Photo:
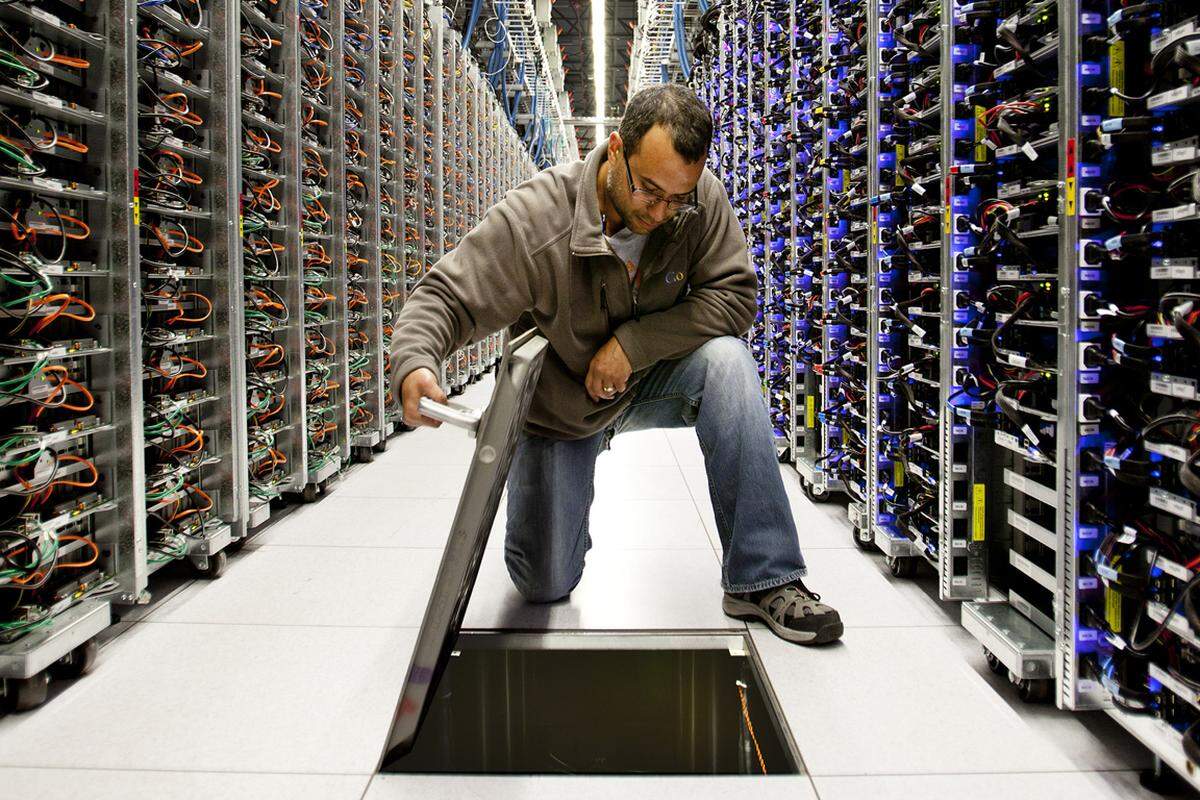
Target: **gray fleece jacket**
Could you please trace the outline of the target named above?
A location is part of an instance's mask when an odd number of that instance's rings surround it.
[[[611,424],[631,403],[637,382],[659,361],[682,358],[712,337],[744,334],[756,314],[756,279],[748,258],[746,242],[721,182],[706,168],[698,184],[699,212],[676,217],[651,233],[640,261],[642,280],[636,299],[624,266],[603,237],[595,180],[607,152],[602,145],[580,161],[547,169],[512,190],[419,283],[402,308],[391,350],[392,379],[397,398],[403,378],[421,366],[436,372],[452,351],[503,328],[536,326],[550,345],[525,428],[532,435],[575,440],[591,435]],[[634,370],[626,391],[609,401],[594,403],[583,387],[590,363],[597,351],[615,334]]]

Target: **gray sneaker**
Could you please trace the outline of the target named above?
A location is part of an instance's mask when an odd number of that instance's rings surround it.
[[[844,627],[837,610],[820,602],[820,596],[808,590],[799,579],[789,584],[753,593],[725,594],[722,605],[725,614],[736,618],[762,621],[778,636],[788,641],[806,645],[825,644],[838,640],[843,634]]]

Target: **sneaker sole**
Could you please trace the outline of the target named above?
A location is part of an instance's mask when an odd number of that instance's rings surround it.
[[[777,636],[790,642],[805,645],[819,645],[831,643],[840,639],[844,631],[844,625],[840,620],[824,625],[814,632],[792,630],[779,624],[757,604],[724,596],[722,603],[723,611],[728,616],[739,619],[760,621],[767,625]]]

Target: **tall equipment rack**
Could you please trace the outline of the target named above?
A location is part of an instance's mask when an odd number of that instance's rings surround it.
[[[301,246],[301,192],[300,27],[283,24],[299,12],[290,2],[277,6],[245,0],[240,4],[239,33],[236,46],[239,68],[238,160],[235,167],[240,193],[240,272],[243,277],[241,325],[246,343],[241,371],[246,388],[246,456],[244,460],[241,515],[250,528],[261,524],[269,514],[271,500],[303,486],[305,458],[303,328],[299,313],[318,297],[323,300],[326,293],[306,284]]]
[[[0,239],[0,411],[7,429],[0,441],[0,513],[4,514],[0,587],[19,600],[0,611],[0,697],[8,708],[29,709],[46,700],[49,676],[73,677],[88,671],[96,656],[95,636],[111,622],[110,604],[147,602],[153,573],[173,561],[186,561],[209,578],[222,574],[228,545],[244,538],[290,496],[312,501],[357,456],[366,461],[399,426],[398,398],[388,395],[386,354],[393,320],[412,286],[510,187],[534,174],[533,160],[471,58],[451,35],[453,70],[442,84],[443,10],[437,4],[396,0],[21,0],[0,6],[10,67],[0,78],[0,197],[8,218]],[[499,333],[455,356],[457,375],[473,380],[500,356]],[[456,138],[442,137],[442,101]]]
[[[1103,708],[1153,751],[1158,760],[1195,784],[1200,763],[1200,625],[1192,593],[1200,587],[1200,389],[1200,300],[1197,262],[1200,146],[1194,133],[1200,74],[1200,23],[1193,8],[1173,0],[1135,4],[1101,0],[1003,0],[993,3],[875,0],[866,5],[791,3],[791,135],[821,126],[821,144],[796,150],[790,202],[797,211],[819,207],[818,265],[812,262],[803,213],[792,214],[790,325],[796,371],[794,455],[806,492],[817,501],[846,490],[856,542],[882,550],[899,576],[924,560],[939,572],[939,596],[962,601],[963,625],[982,642],[991,668],[1010,677],[1026,700],[1054,699],[1064,709]],[[754,13],[734,2],[716,7],[700,20],[693,81],[715,113],[714,161],[756,250],[764,221],[745,205],[756,110],[770,91],[742,68],[783,54],[768,52],[756,63]],[[760,270],[762,316],[752,338],[764,342],[780,294],[768,271]],[[750,130],[731,113],[745,106]]]
[[[225,159],[234,150],[240,120],[231,99],[240,96],[240,71],[233,50],[239,16],[237,3],[215,0],[177,10],[173,6],[141,4],[138,9],[137,138],[134,210],[139,242],[133,253],[142,306],[141,346],[148,571],[189,555],[203,568],[220,568],[222,548],[244,531],[241,470],[246,450],[242,427],[245,410],[241,364],[240,261],[237,169]]]
[[[142,383],[119,378],[140,372],[141,298],[130,267],[137,234],[133,202],[136,80],[130,68],[107,69],[108,63],[131,65],[137,46],[131,27],[110,22],[133,17],[132,2],[112,2],[8,4],[0,9],[0,24],[8,30],[22,29],[72,60],[71,65],[44,63],[5,42],[6,57],[23,68],[9,68],[0,84],[0,110],[7,147],[0,185],[8,219],[0,246],[0,416],[6,431],[0,439],[0,511],[5,520],[0,540],[5,556],[0,582],[6,602],[0,612],[0,685],[13,708],[31,708],[46,699],[45,665],[65,657],[69,672],[83,672],[95,654],[91,638],[110,623],[110,601],[139,598],[148,580],[144,510],[138,498],[144,478],[141,444]],[[62,565],[52,573],[44,564]]]

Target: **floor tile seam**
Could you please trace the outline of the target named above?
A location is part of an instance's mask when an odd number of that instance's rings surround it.
[[[328,629],[343,630],[420,630],[420,624],[408,625],[365,625],[359,624],[353,625],[304,623],[220,621],[168,620],[144,619],[139,621],[136,625],[150,624],[155,625],[200,626],[240,627],[261,628],[302,629],[324,630]]]
[[[1090,768],[1084,767],[1077,769],[1037,769],[993,770],[973,772],[953,771],[866,773],[857,772],[845,773],[818,773],[810,771],[806,774],[813,780],[832,778],[862,778],[875,779],[898,778],[943,777],[996,777],[1018,775],[1036,775],[1040,776],[1055,775],[1104,774],[1118,774],[1122,773],[1139,774],[1141,770],[1134,768]]]
[[[745,628],[736,624],[728,628],[700,627],[671,627],[571,628],[497,628],[471,627],[462,629],[464,633],[515,634],[556,634],[561,633],[576,634],[652,634],[656,636],[668,636],[674,634],[692,635],[742,633]],[[174,620],[148,620],[136,623],[140,624],[187,626],[207,626],[326,630],[420,630],[420,625],[352,625],[272,622],[268,623],[227,621],[213,622]]]
[[[338,544],[280,543],[264,543],[254,546],[247,546],[246,550],[258,550],[272,548],[319,549],[383,550],[444,551],[446,545],[392,545]],[[634,547],[608,544],[601,541],[594,541],[591,553],[600,550],[617,550],[623,552],[684,551],[713,549],[712,543],[707,541],[706,535],[706,543],[674,546],[638,546]],[[485,549],[490,550],[500,550],[504,546],[500,543],[493,545],[489,544]]]
[[[373,771],[353,772],[335,772],[268,770],[174,769],[147,767],[120,767],[71,765],[59,766],[47,766],[5,763],[0,759],[0,770],[12,769],[72,771],[94,771],[120,773],[144,773],[194,775],[214,774],[225,775],[258,775],[296,777],[300,776],[317,777],[361,777],[372,778],[377,773]]]

